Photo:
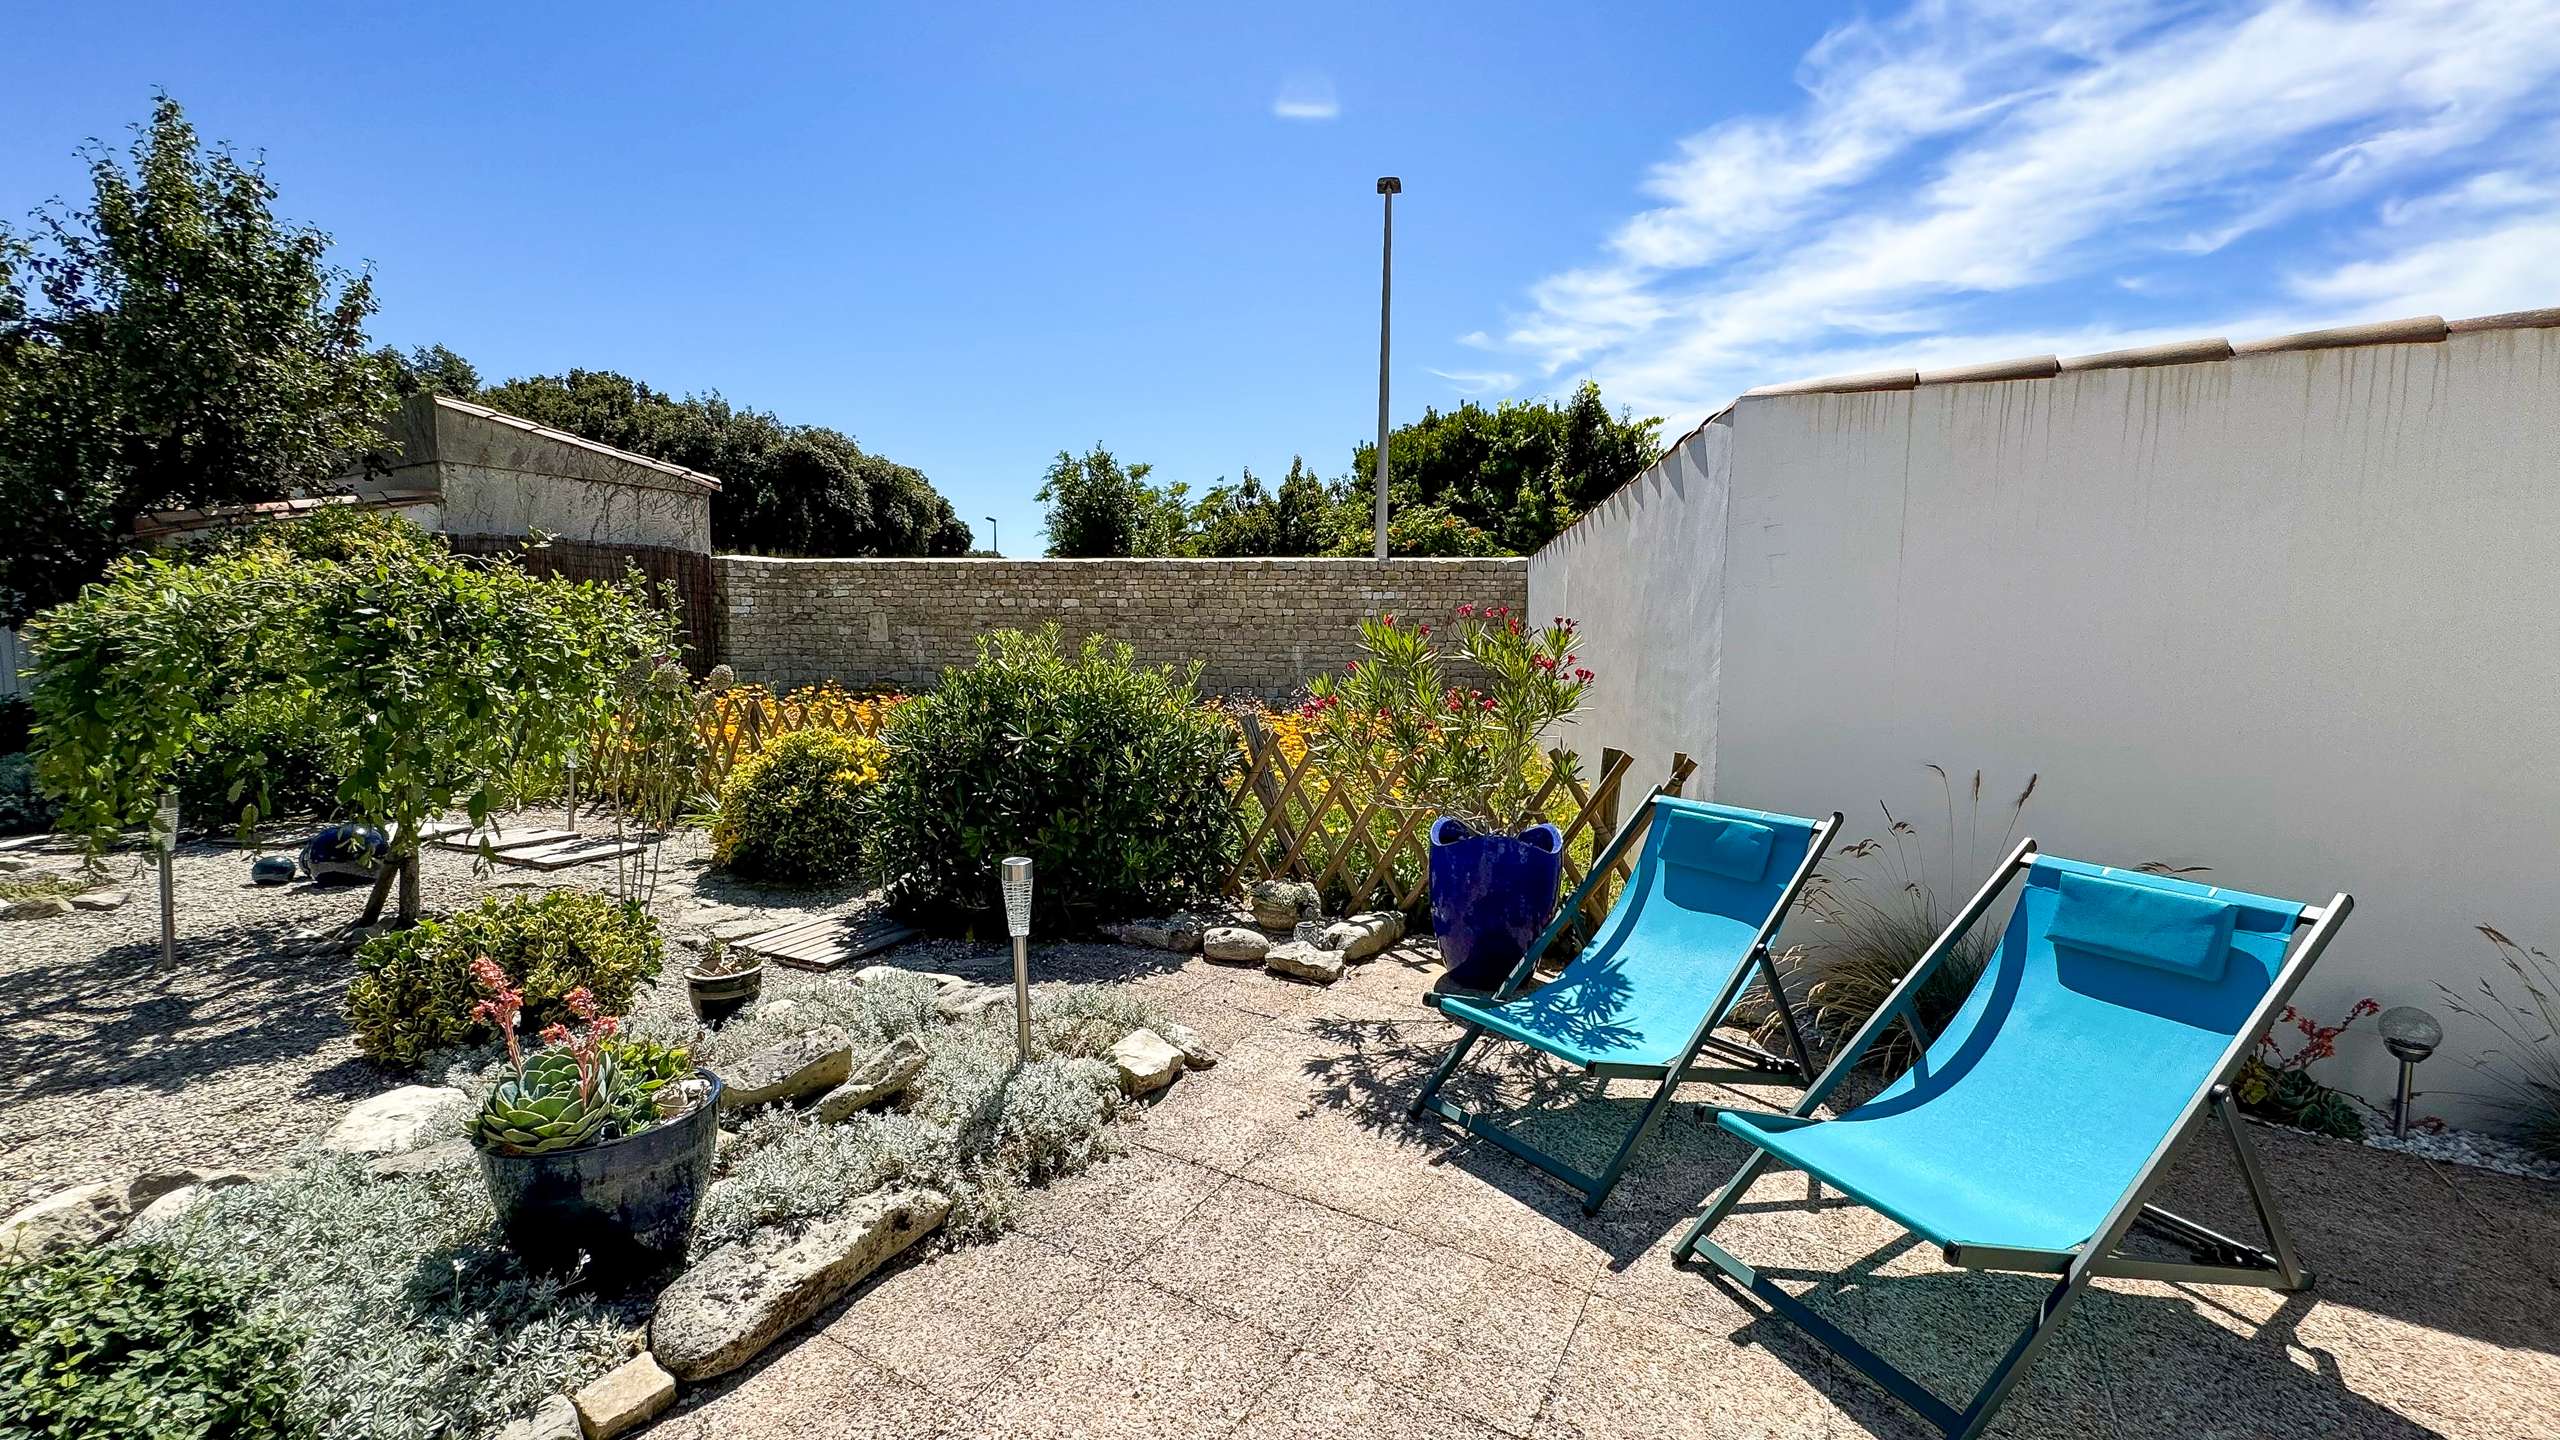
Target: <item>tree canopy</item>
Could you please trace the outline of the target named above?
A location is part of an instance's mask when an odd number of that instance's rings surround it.
[[[864,451],[852,437],[829,427],[787,424],[769,412],[738,408],[717,394],[677,398],[613,371],[573,369],[559,375],[518,378],[471,393],[444,391],[585,438],[712,474],[724,483],[712,506],[713,541],[724,549],[807,555],[959,555],[970,549],[971,531],[919,470]],[[441,388],[471,367],[440,346],[413,353],[408,371],[420,387]]]
[[[375,306],[369,278],[330,265],[328,235],[274,218],[275,191],[256,162],[203,146],[177,103],[163,95],[127,155],[88,148],[91,198],[77,209],[56,204],[35,211],[23,232],[0,225],[0,510],[12,518],[0,550],[0,620],[13,620],[73,595],[123,546],[136,516],[152,510],[278,498],[324,485],[376,440],[393,400],[390,372],[367,347],[363,326]]]
[[[1569,401],[1506,402],[1490,408],[1468,402],[1445,414],[1435,409],[1391,434],[1389,549],[1391,554],[1433,556],[1524,554],[1535,550],[1656,460],[1658,420],[1608,411],[1595,384],[1584,382]],[[1219,479],[1195,504],[1185,483],[1150,484],[1151,465],[1121,462],[1099,443],[1081,457],[1062,451],[1046,473],[1037,498],[1046,505],[1050,556],[1206,556],[1365,555],[1373,553],[1375,445],[1358,445],[1350,472],[1327,483],[1296,457],[1275,491],[1247,468],[1233,485]]]
[[[393,517],[348,515],[240,530],[200,548],[113,561],[104,578],[30,623],[39,782],[64,801],[59,829],[97,835],[140,820],[208,718],[241,701],[285,700],[316,724],[337,723],[347,732],[349,761],[336,798],[348,812],[391,828],[399,871],[410,874],[422,823],[453,807],[478,820],[514,800],[603,724],[616,683],[637,666],[661,663],[677,655],[673,624],[634,582],[610,585],[532,577],[509,561],[453,558],[435,538]],[[260,817],[242,787],[247,775],[270,769],[266,755],[243,755],[233,792],[244,828]],[[411,884],[400,897],[404,919],[418,913]]]

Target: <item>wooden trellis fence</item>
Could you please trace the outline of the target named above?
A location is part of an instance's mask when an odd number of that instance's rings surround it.
[[[1324,764],[1310,751],[1293,759],[1250,711],[1239,716],[1247,764],[1233,795],[1246,844],[1224,883],[1232,891],[1266,878],[1305,880],[1354,911],[1377,904],[1411,912],[1428,897],[1427,811],[1391,800],[1404,769],[1400,764],[1383,773],[1365,762],[1347,772]],[[1586,787],[1559,751],[1548,777],[1519,819],[1545,815],[1564,831],[1564,882],[1568,889],[1581,883],[1592,857],[1618,831],[1631,760],[1623,751],[1604,748],[1597,778]],[[1583,907],[1595,920],[1604,913],[1631,871],[1632,848],[1614,866],[1610,882],[1593,888]],[[1679,794],[1696,765],[1686,754],[1676,754],[1670,774],[1652,793]],[[1640,814],[1638,836],[1651,815],[1649,803]]]
[[[759,689],[738,688],[705,695],[700,702],[700,728],[705,747],[699,777],[704,793],[716,794],[739,762],[755,754],[783,734],[806,728],[827,728],[876,738],[896,700],[823,692],[804,697],[776,697]],[[616,732],[608,730],[596,737],[582,767],[582,788],[597,796],[618,794],[631,753]]]

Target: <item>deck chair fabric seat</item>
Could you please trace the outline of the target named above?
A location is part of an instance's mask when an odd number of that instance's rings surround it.
[[[1538,956],[1579,906],[1579,890],[1496,997],[1445,996],[1434,1002],[1445,1015],[1469,1027],[1412,1108],[1463,1124],[1586,1190],[1586,1208],[1595,1207],[1615,1180],[1618,1166],[1684,1072],[1691,1074],[1702,1044],[1735,1006],[1755,964],[1766,966],[1765,947],[1841,822],[1838,815],[1818,820],[1658,795],[1651,800],[1642,848],[1628,883],[1589,943],[1552,981],[1520,994]],[[1458,1060],[1483,1033],[1521,1043],[1598,1074],[1659,1080],[1663,1088],[1608,1172],[1596,1177],[1573,1172],[1434,1096]],[[1810,1083],[1810,1069],[1798,1058],[1787,1066],[1752,1073],[1752,1079]],[[1606,871],[1611,857],[1601,857],[1589,869],[1594,878]]]
[[[2182,1115],[2195,1088],[2212,1072],[2280,969],[2303,905],[2053,857],[2038,857],[2025,877],[2016,912],[1986,976],[1920,1062],[1872,1099],[1838,1119],[1819,1123],[1729,1111],[1718,1118],[1726,1130],[1821,1178],[1935,1243],[2068,1252],[2088,1242]],[[2136,951],[2057,942],[2055,923],[2094,909],[2132,916],[2175,907],[2174,922],[2196,915],[2195,903],[2221,912],[2227,949],[2210,981],[2179,967],[2185,955],[2149,962]],[[2213,926],[2168,925],[2181,935]]]
[[[2342,893],[2320,912],[2297,902],[2039,854],[2025,840],[1788,1116],[1724,1112],[1718,1124],[1757,1150],[1675,1247],[1677,1257],[1703,1252],[1733,1279],[1842,1355],[1951,1436],[1976,1435],[2093,1274],[2298,1289],[2311,1281],[2293,1253],[2228,1090],[2228,1081],[2353,905]],[[1706,1238],[1769,1162],[1798,1167],[1943,1248],[1950,1263],[1976,1268],[2058,1272],[2064,1277],[1986,1385],[1960,1411],[1936,1397]],[[1811,1113],[1891,1022],[1911,1025],[1910,996],[2013,879],[2018,897],[1998,946],[1945,1031],[1928,1038],[1915,1064],[1865,1103],[1825,1121]],[[2159,1209],[2146,1198],[2179,1147],[2209,1117],[2223,1120],[2271,1248],[2263,1250]],[[2145,1221],[2197,1257],[2188,1265],[2117,1249],[2133,1224]]]

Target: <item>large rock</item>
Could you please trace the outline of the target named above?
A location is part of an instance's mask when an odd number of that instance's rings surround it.
[[[1240,926],[1223,926],[1209,929],[1203,937],[1203,953],[1208,960],[1229,963],[1260,964],[1270,948],[1271,941],[1258,930]]]
[[[177,1185],[136,1207],[132,1228],[139,1233],[168,1224],[190,1211],[207,1196],[218,1190],[255,1182],[259,1177],[248,1172],[232,1170],[216,1172],[181,1172],[195,1177],[186,1183]],[[455,1142],[468,1150],[467,1142]]]
[[[1122,1088],[1131,1095],[1143,1095],[1166,1088],[1182,1071],[1186,1063],[1182,1050],[1152,1029],[1141,1028],[1132,1032],[1112,1047],[1110,1058],[1117,1069]]]
[[[885,963],[867,966],[853,973],[849,982],[858,986],[872,984],[886,977],[910,976],[933,981],[942,991],[972,987],[973,983],[953,974],[919,971]]]
[[[577,1391],[573,1404],[586,1440],[609,1440],[639,1428],[671,1407],[676,1397],[675,1380],[652,1354],[644,1352]]]
[[[1010,986],[964,984],[956,988],[946,988],[938,994],[935,1005],[937,1015],[946,1020],[959,1021],[971,1019],[997,1007],[1009,1005],[1014,997]]]
[[[69,900],[60,896],[36,896],[16,901],[0,908],[0,919],[16,921],[55,918],[71,913],[73,907]]]
[[[1178,1022],[1167,1021],[1158,1032],[1181,1053],[1187,1068],[1202,1069],[1213,1067],[1219,1059],[1217,1052],[1193,1028]]]
[[[102,912],[118,910],[128,902],[130,894],[123,890],[105,890],[85,893],[71,897],[71,905],[77,910]]]
[[[32,1259],[107,1241],[122,1231],[130,1217],[126,1181],[107,1181],[72,1187],[42,1198],[0,1220],[0,1261]]]
[[[949,1212],[950,1200],[939,1192],[921,1189],[878,1190],[793,1233],[764,1230],[723,1246],[686,1271],[660,1295],[650,1330],[651,1347],[659,1363],[685,1382],[699,1382],[735,1370],[776,1340],[822,1311],[883,1264],[940,1224]]]
[[[1193,953],[1201,948],[1204,925],[1199,917],[1186,913],[1178,913],[1170,916],[1133,921],[1106,927],[1106,933],[1119,942],[1180,953]]]
[[[851,1037],[841,1027],[828,1026],[780,1041],[754,1053],[725,1075],[721,1110],[734,1111],[823,1092],[846,1082],[853,1058]]]
[[[1266,969],[1272,972],[1317,982],[1329,984],[1341,978],[1347,965],[1343,952],[1317,949],[1309,943],[1292,941],[1272,948],[1265,958]]]
[[[920,1038],[912,1034],[903,1036],[856,1062],[846,1080],[819,1100],[815,1111],[817,1120],[828,1123],[840,1122],[903,1091],[928,1061],[928,1053]]]
[[[1314,886],[1301,882],[1282,880],[1263,880],[1251,887],[1251,909],[1255,923],[1267,930],[1289,932],[1301,921],[1317,919],[1321,914],[1320,898]]]
[[[1326,927],[1315,941],[1317,948],[1341,952],[1347,962],[1358,963],[1370,959],[1402,938],[1405,926],[1402,915],[1391,911],[1373,911],[1350,917]]]
[[[530,1416],[510,1423],[498,1433],[498,1440],[583,1440],[583,1424],[575,1402],[568,1396],[555,1394],[545,1399]]]
[[[319,1144],[323,1151],[363,1155],[396,1154],[458,1134],[453,1128],[471,1101],[463,1092],[447,1086],[406,1085],[357,1103]]]

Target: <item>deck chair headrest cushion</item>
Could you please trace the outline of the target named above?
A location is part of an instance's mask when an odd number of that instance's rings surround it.
[[[1698,869],[1736,881],[1755,882],[1767,872],[1775,834],[1770,827],[1747,821],[1686,810],[1667,809],[1660,815],[1666,827],[1662,854],[1665,863]]]
[[[2172,892],[2131,881],[2064,873],[2058,876],[2058,898],[2046,933],[2055,946],[2178,974],[2208,983],[2218,982],[2226,969],[2237,909],[2224,901]]]

